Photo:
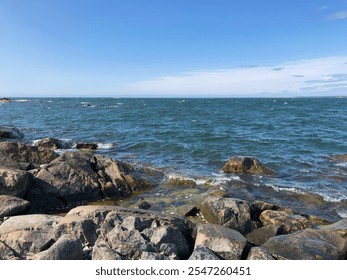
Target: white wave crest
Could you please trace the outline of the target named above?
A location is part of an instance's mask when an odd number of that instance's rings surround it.
[[[106,149],[104,150],[110,149],[116,145],[113,143],[97,143],[98,148],[101,149]]]

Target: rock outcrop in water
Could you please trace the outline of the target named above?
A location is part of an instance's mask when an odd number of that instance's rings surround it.
[[[250,157],[232,156],[227,162],[222,169],[226,173],[243,173],[247,174],[268,175],[274,175],[275,173],[274,171],[265,165],[255,158],[254,157]]]
[[[257,260],[292,259],[347,259],[347,218],[332,224],[321,223],[319,218],[293,212],[289,209],[261,201],[249,201],[212,195],[205,196],[198,206],[191,205],[186,209],[182,209],[182,216],[169,215],[140,209],[131,209],[114,206],[80,206],[72,209],[65,215],[46,214],[63,206],[72,208],[72,203],[79,204],[86,200],[96,200],[108,197],[122,197],[153,188],[162,174],[153,170],[137,169],[132,165],[105,156],[85,154],[78,152],[66,152],[59,156],[53,150],[55,141],[47,141],[48,145],[44,147],[31,146],[14,142],[0,142],[0,260],[19,259],[55,260],[91,259],[96,260],[128,260],[132,259],[163,260],[189,259],[196,260],[244,259]],[[267,168],[255,161],[237,160],[241,165],[235,168],[230,161],[226,170],[236,170],[236,172],[272,174]],[[201,215],[196,224],[186,217]],[[171,186],[177,188],[177,182]]]
[[[23,133],[20,132],[17,128],[9,126],[0,126],[0,140],[1,138],[6,139],[22,139],[24,137]]]

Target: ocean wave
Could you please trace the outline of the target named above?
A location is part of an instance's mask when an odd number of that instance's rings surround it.
[[[292,187],[284,187],[278,186],[271,184],[265,184],[265,186],[270,187],[276,191],[278,192],[285,191],[294,193],[302,195],[308,195],[308,193],[298,188]]]
[[[337,214],[342,218],[347,218],[347,210],[343,209],[339,210],[338,209]]]
[[[98,149],[103,149],[105,150],[110,149],[116,146],[115,145],[114,143],[97,143]]]
[[[19,100],[15,100],[15,102],[29,102],[29,100],[27,99],[17,99]]]

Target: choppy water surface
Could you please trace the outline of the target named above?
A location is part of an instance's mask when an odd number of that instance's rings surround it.
[[[223,191],[229,196],[252,200],[257,199],[272,202],[291,207],[300,212],[319,215],[333,220],[347,216],[347,162],[341,157],[336,160],[335,155],[347,154],[347,98],[246,99],[99,99],[65,98],[49,99],[39,99],[15,100],[15,102],[0,104],[1,125],[13,125],[22,130],[26,136],[25,141],[30,142],[47,136],[63,139],[72,142],[82,141],[101,143],[99,152],[109,156],[139,164],[158,168],[166,174],[166,181],[170,178],[191,179],[194,183],[179,186],[165,183],[153,190],[137,195],[116,203],[128,206],[136,203],[140,199],[147,199],[156,210],[173,211],[181,205],[199,200],[204,192]],[[224,175],[220,170],[231,155],[250,155],[256,157],[276,171],[277,175],[273,177]]]

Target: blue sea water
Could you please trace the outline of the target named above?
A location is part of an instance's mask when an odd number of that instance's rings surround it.
[[[170,178],[187,178],[195,181],[197,185],[194,194],[213,188],[225,191],[230,196],[251,200],[257,199],[272,202],[290,207],[300,212],[318,215],[332,220],[347,216],[347,161],[339,160],[334,156],[347,154],[347,98],[311,98],[275,99],[271,98],[247,99],[137,99],[97,98],[33,98],[29,99],[15,99],[14,102],[0,104],[0,125],[12,125],[20,129],[25,135],[24,141],[30,143],[43,137],[54,137],[74,143],[79,142],[99,142],[99,153],[138,164],[151,166],[161,169]],[[221,172],[222,165],[233,155],[247,155],[254,156],[277,172],[275,177],[260,176],[229,175]],[[192,197],[186,189],[182,198],[175,192],[166,188],[165,190],[157,189],[141,196],[177,196],[177,204]],[[134,197],[128,200],[134,202]]]

